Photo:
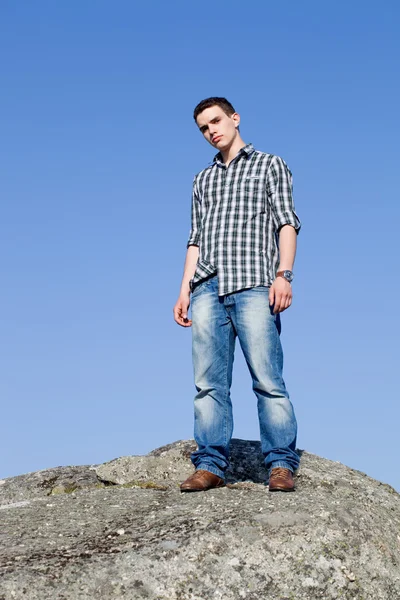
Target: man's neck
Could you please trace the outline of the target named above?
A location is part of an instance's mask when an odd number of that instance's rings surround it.
[[[246,145],[245,143],[240,136],[237,136],[237,137],[229,148],[224,151],[221,151],[222,158],[225,165],[228,166],[229,164],[238,153],[240,149],[244,147]]]

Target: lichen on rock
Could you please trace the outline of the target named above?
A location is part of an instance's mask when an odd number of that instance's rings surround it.
[[[0,557],[0,599],[33,600],[92,598],[112,598],[160,600],[261,600],[398,600],[400,596],[400,498],[392,488],[344,465],[301,451],[301,464],[296,476],[296,492],[289,494],[269,494],[259,441],[232,440],[230,465],[226,487],[192,494],[181,493],[178,484],[194,471],[189,456],[195,448],[194,440],[182,440],[154,450],[145,456],[121,457],[100,465],[57,467],[4,480],[0,488],[0,506],[2,519]]]

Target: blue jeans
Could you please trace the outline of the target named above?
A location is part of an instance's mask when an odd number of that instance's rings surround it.
[[[283,356],[280,338],[281,323],[279,313],[274,315],[268,301],[269,288],[265,286],[255,287],[219,297],[217,276],[213,276],[194,287],[191,300],[192,314],[192,347],[194,376],[197,393],[194,399],[194,436],[198,449],[190,455],[196,470],[204,469],[223,478],[229,465],[229,446],[233,431],[233,417],[230,393],[236,336],[238,338],[252,378],[253,388],[257,401],[261,443],[261,448],[268,472],[275,467],[285,467],[293,471],[299,467],[299,457],[296,452],[297,422],[282,375]]]

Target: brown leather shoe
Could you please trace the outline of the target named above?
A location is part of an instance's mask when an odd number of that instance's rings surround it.
[[[211,488],[220,487],[225,486],[225,481],[221,478],[214,474],[208,471],[199,469],[180,485],[180,489],[184,492],[205,491]]]
[[[269,481],[269,491],[279,491],[290,492],[295,490],[294,484],[293,475],[290,469],[281,467],[277,467],[272,469],[270,474]]]

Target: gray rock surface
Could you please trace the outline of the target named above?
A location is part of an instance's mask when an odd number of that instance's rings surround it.
[[[303,452],[294,493],[269,493],[259,442],[232,440],[230,469],[226,487],[205,492],[181,494],[178,484],[194,471],[189,458],[196,444],[190,439],[159,448],[145,456],[122,457],[101,465],[58,467],[0,481],[0,600],[23,599],[57,600],[90,599],[206,600],[210,599],[285,600],[317,599],[400,600],[400,498],[394,489],[344,465]]]

